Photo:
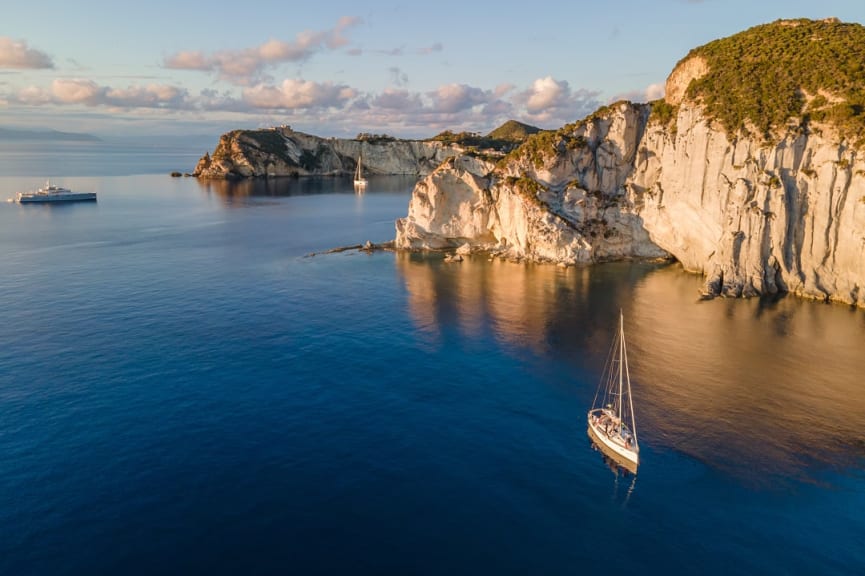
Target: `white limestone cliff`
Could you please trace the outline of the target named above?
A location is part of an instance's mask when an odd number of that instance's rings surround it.
[[[524,155],[495,170],[492,165],[465,157],[446,163],[418,184],[413,194],[407,217],[397,221],[396,246],[409,249],[439,249],[469,243],[478,249],[490,251],[507,257],[559,263],[583,263],[634,257],[645,258],[669,257],[669,253],[651,241],[626,193],[625,182],[633,162],[639,132],[645,123],[646,109],[623,105],[621,116],[601,117],[576,129],[571,141],[575,145],[541,157]]]
[[[475,248],[529,260],[572,263],[672,255],[688,270],[705,275],[707,293],[743,296],[789,291],[803,296],[865,305],[865,163],[855,149],[850,148],[827,127],[814,126],[809,132],[793,128],[768,144],[758,137],[732,137],[706,119],[700,106],[683,101],[671,127],[649,120],[650,105],[619,103],[575,126],[552,144],[555,148],[513,155],[498,167],[462,157],[443,165],[416,185],[406,217],[397,221],[396,246],[407,249],[437,249],[469,244]],[[699,65],[689,73],[700,74]]]
[[[199,161],[192,175],[201,178],[244,178],[294,176],[353,175],[358,158],[362,155],[364,169],[367,174],[418,175],[428,174],[445,159],[458,153],[459,149],[434,141],[401,140],[384,138],[363,141],[351,139],[324,138],[295,131],[288,127],[258,130],[237,130],[222,135],[212,155],[206,154]]]
[[[675,255],[685,268],[706,275],[708,291],[732,296],[766,294],[787,291],[804,296],[865,305],[865,163],[856,150],[849,148],[827,127],[813,129],[810,133],[792,129],[769,145],[759,139],[742,137],[731,140],[723,130],[715,129],[696,106],[682,106],[679,112],[675,136],[657,126],[648,128],[630,183],[634,201],[643,203],[639,213],[653,241]]]

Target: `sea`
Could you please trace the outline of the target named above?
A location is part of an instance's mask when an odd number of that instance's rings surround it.
[[[50,182],[99,195],[97,202],[53,206],[0,202],[0,575],[200,574],[864,574],[865,566],[865,310],[795,298],[702,300],[702,279],[673,264],[630,262],[564,268],[471,257],[447,263],[440,254],[330,249],[393,239],[395,219],[406,214],[414,178],[372,176],[364,194],[355,194],[350,177],[221,182],[169,177],[171,171],[191,172],[203,149],[38,143],[0,146],[0,200]],[[624,318],[641,461],[637,476],[621,471],[590,445],[585,424],[621,310]]]

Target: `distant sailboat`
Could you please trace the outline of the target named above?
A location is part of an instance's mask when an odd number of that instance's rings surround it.
[[[367,185],[367,180],[363,177],[362,161],[362,157],[359,153],[355,174],[354,179],[354,186],[357,188],[365,188]]]
[[[603,453],[625,469],[636,474],[639,463],[639,447],[637,439],[623,325],[623,316],[620,311],[620,322],[592,407],[587,416],[589,437]]]

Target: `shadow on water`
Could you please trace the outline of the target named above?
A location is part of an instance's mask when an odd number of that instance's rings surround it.
[[[657,450],[672,449],[752,483],[763,484],[790,478],[818,480],[821,470],[854,467],[865,459],[865,440],[861,432],[865,419],[865,396],[860,375],[865,372],[865,357],[860,352],[865,333],[862,311],[793,298],[700,300],[701,278],[681,272],[681,267],[631,263],[566,268],[512,263],[473,256],[460,263],[445,263],[439,257],[397,253],[395,263],[407,287],[409,312],[417,328],[435,347],[448,332],[470,337],[492,337],[503,345],[572,365],[580,400],[590,402],[620,307],[624,311],[634,398],[642,444]]]

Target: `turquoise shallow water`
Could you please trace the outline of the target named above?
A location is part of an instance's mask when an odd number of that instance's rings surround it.
[[[473,259],[448,265],[438,257],[384,252],[305,256],[337,246],[393,238],[393,219],[405,213],[413,181],[399,178],[372,179],[366,195],[355,196],[349,179],[208,184],[158,175],[58,177],[57,183],[99,192],[99,202],[58,207],[0,204],[0,574],[192,573],[581,573],[591,567],[623,573],[688,573],[859,574],[865,566],[865,444],[864,317],[861,311],[785,298],[778,301],[697,300],[700,279],[672,267],[630,263],[566,269]],[[637,477],[614,474],[588,443],[584,423],[620,307],[625,314],[643,464]],[[0,177],[0,198],[40,184],[39,178]]]

